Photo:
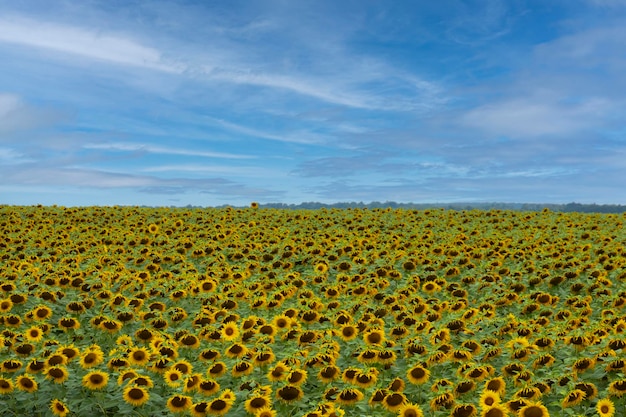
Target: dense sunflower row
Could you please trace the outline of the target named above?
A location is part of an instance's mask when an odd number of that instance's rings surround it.
[[[626,358],[626,267],[624,216],[544,212],[412,210],[271,210],[252,205],[249,209],[191,209],[116,207],[65,208],[0,206],[0,407],[2,415],[222,415],[267,417],[276,416],[422,416],[485,417],[610,416],[626,408]]]

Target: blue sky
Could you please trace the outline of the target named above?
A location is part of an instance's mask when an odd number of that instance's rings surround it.
[[[362,201],[433,202],[626,203],[626,0],[539,0],[343,1],[255,0],[246,1],[0,0],[0,204],[117,205],[248,205],[251,201],[292,203]]]

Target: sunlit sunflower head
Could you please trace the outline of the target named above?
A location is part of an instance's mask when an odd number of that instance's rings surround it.
[[[378,328],[374,328],[367,331],[363,334],[363,338],[364,342],[368,345],[382,345],[385,340],[385,335],[383,330]]]
[[[168,386],[173,387],[178,387],[182,385],[184,378],[184,374],[179,370],[175,368],[171,367],[166,370],[163,376],[165,382]]]
[[[413,384],[419,385],[427,382],[430,377],[430,371],[425,367],[421,365],[415,365],[407,371],[406,375],[408,380]]]
[[[133,366],[143,366],[147,364],[150,360],[151,352],[145,347],[134,347],[129,350],[127,357],[128,362]]]
[[[2,395],[11,393],[14,389],[14,385],[12,379],[0,376],[0,394],[3,394]]]
[[[277,363],[273,368],[268,371],[267,376],[268,379],[273,382],[283,380],[286,378],[289,372],[289,367],[282,363]]]
[[[50,409],[55,416],[60,417],[66,417],[69,413],[70,411],[67,405],[63,402],[57,399],[53,399],[50,404]]]
[[[550,416],[547,408],[543,404],[539,403],[529,403],[521,407],[517,413],[519,417],[548,417]]]
[[[496,405],[484,407],[481,412],[480,417],[508,417],[509,415],[509,410],[504,406],[500,404],[496,404]]]
[[[32,393],[38,390],[38,384],[36,380],[30,376],[26,374],[16,377],[15,385],[17,389],[25,392]]]
[[[129,404],[135,406],[140,406],[144,404],[149,400],[150,396],[148,391],[145,387],[139,386],[129,385],[124,389],[123,396],[124,401]]]
[[[388,390],[392,392],[403,392],[405,388],[405,382],[401,377],[397,377],[393,380],[392,380],[388,387]]]
[[[108,373],[101,371],[93,371],[86,374],[82,379],[82,385],[87,388],[91,390],[100,390],[106,387],[108,383],[109,379]]]
[[[24,332],[25,339],[31,342],[38,342],[42,340],[44,335],[44,333],[40,327],[38,326],[32,326]]]
[[[57,384],[61,384],[67,380],[69,376],[69,372],[67,370],[64,366],[53,366],[46,368],[43,372],[46,378]]]
[[[244,404],[245,409],[248,413],[252,414],[256,414],[260,410],[271,408],[271,400],[268,396],[262,395],[254,395],[247,399]]]
[[[238,336],[239,338],[240,333],[239,329],[235,322],[229,322],[224,324],[220,330],[221,338],[222,339],[228,341],[232,341],[237,340]]]
[[[485,408],[494,406],[501,403],[501,397],[497,392],[485,389],[480,396],[479,403],[481,407]]]
[[[232,403],[220,397],[218,397],[207,403],[206,410],[205,408],[206,414],[213,416],[222,416],[228,413],[232,406]],[[197,413],[199,408],[199,404],[192,405],[192,413]],[[193,415],[199,415],[195,414]]]
[[[612,400],[608,398],[600,399],[596,405],[596,410],[599,417],[614,417],[616,409],[614,404]]]
[[[408,403],[404,405],[397,411],[398,413],[398,417],[423,417],[424,414],[419,405]]]

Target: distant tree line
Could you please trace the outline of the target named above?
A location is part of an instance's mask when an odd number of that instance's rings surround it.
[[[340,209],[353,208],[396,208],[422,210],[438,208],[454,210],[493,210],[540,211],[547,209],[557,212],[605,213],[622,213],[626,212],[626,205],[608,204],[599,205],[597,204],[583,204],[574,202],[566,204],[515,203],[501,203],[495,202],[477,203],[400,203],[391,201],[383,202],[374,201],[369,203],[359,202],[341,202],[332,204],[328,204],[317,202],[305,202],[298,204],[272,203],[260,204],[260,208],[293,209],[309,209],[332,208]]]

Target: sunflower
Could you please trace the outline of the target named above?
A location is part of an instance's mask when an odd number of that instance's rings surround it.
[[[340,327],[339,332],[339,337],[344,341],[349,341],[354,339],[358,336],[359,330],[357,326],[350,324],[345,324]]]
[[[376,384],[377,380],[377,372],[375,368],[371,368],[369,372],[358,372],[355,376],[354,380],[354,384],[361,388],[368,388]]]
[[[206,414],[216,416],[221,416],[225,415],[229,411],[232,406],[232,402],[226,400],[220,397],[215,399],[208,403],[208,407],[206,409]]]
[[[38,342],[42,340],[44,335],[44,333],[40,327],[38,326],[32,326],[24,332],[24,335],[28,341],[33,342]]]
[[[20,375],[16,380],[16,388],[22,391],[30,393],[37,391],[38,387],[37,381],[31,377],[27,375]]]
[[[171,366],[164,374],[164,379],[167,385],[174,388],[178,387],[182,384],[184,377],[184,373],[179,370]]]
[[[450,415],[452,417],[473,417],[477,415],[477,410],[475,406],[471,404],[461,404],[456,406],[455,406]]]
[[[185,360],[178,360],[178,361],[172,364],[171,367],[176,369],[186,375],[187,375],[191,374],[193,370],[193,366],[189,361]]]
[[[51,355],[46,359],[46,366],[52,366],[65,365],[69,362],[68,361],[66,356],[60,353],[56,353]]]
[[[133,380],[133,379],[138,377],[140,375],[134,370],[131,369],[120,372],[117,378],[117,383],[118,385],[122,385],[127,382]]]
[[[582,358],[575,361],[572,367],[574,372],[579,373],[581,373],[591,369],[595,366],[595,360],[592,358]]]
[[[198,384],[202,381],[202,377],[201,374],[196,373],[186,377],[184,380],[184,383],[183,392],[192,392],[197,390]]]
[[[279,362],[273,368],[269,370],[267,374],[267,378],[272,382],[280,381],[285,379],[290,371],[289,367],[283,363]]]
[[[394,392],[403,392],[405,388],[405,382],[402,378],[398,377],[397,377],[393,380],[392,380],[388,387],[389,391]]]
[[[233,365],[232,370],[231,368],[231,373],[235,378],[240,377],[245,375],[249,375],[254,371],[254,367],[253,366],[250,362],[244,361],[239,361]]]
[[[403,393],[388,393],[384,398],[381,404],[384,408],[392,412],[396,412],[409,403],[406,397]]]
[[[58,324],[59,329],[60,327],[63,331],[74,330],[80,328],[80,323],[76,318],[72,317],[64,317],[60,319],[59,319],[57,324]]]
[[[501,377],[497,377],[490,380],[485,383],[485,388],[483,389],[494,392],[500,395],[501,396],[503,395],[506,389],[506,384],[505,380]]]
[[[192,334],[187,334],[178,339],[178,343],[180,347],[195,349],[199,347],[200,345],[200,340],[196,335]]]
[[[614,381],[610,383],[608,388],[609,392],[610,393],[618,397],[621,397],[626,394],[626,379],[624,379],[620,380]]]
[[[220,361],[213,364],[208,368],[207,372],[211,377],[216,378],[217,378],[223,375],[227,372],[227,369],[225,363]]]
[[[455,387],[453,391],[456,398],[460,397],[465,394],[469,393],[475,389],[475,385],[474,381],[470,380],[466,380],[458,383]]]
[[[180,395],[174,395],[168,399],[166,403],[166,407],[173,413],[182,413],[191,408],[192,404],[192,398],[188,396]]]
[[[129,350],[127,357],[128,362],[132,366],[144,366],[149,362],[151,353],[147,348],[143,347],[134,347]]]
[[[549,413],[546,407],[540,403],[530,403],[525,405],[519,409],[518,414],[519,417],[549,417]]]
[[[286,385],[276,390],[276,396],[280,401],[289,403],[300,400],[304,394],[300,387],[291,385]]]
[[[221,339],[228,341],[233,341],[237,339],[239,337],[240,333],[238,326],[233,322],[228,322],[224,324],[220,330]]]
[[[575,384],[574,388],[577,389],[584,391],[585,395],[585,400],[590,400],[596,397],[598,393],[598,389],[597,388],[593,383],[581,382],[576,384]]]
[[[124,389],[123,396],[124,401],[129,404],[135,406],[140,406],[144,404],[148,401],[150,396],[148,391],[146,388],[139,386],[134,386],[130,385]]]
[[[614,417],[615,413],[615,406],[613,402],[608,398],[603,398],[605,399],[600,399],[596,405],[596,410],[599,417]]]
[[[210,405],[210,403],[206,401],[200,401],[200,402],[192,404],[189,411],[193,417],[204,417],[208,416],[209,409]]]
[[[325,383],[329,383],[335,380],[341,376],[341,369],[334,365],[330,365],[320,369],[317,375],[319,380]]]
[[[220,390],[220,384],[214,380],[210,379],[205,379],[200,381],[197,387],[199,393],[208,396],[212,395],[216,393]]]
[[[308,376],[306,371],[302,369],[295,369],[291,371],[290,371],[286,378],[286,382],[291,385],[298,386],[302,385],[307,379],[307,375]]]
[[[435,397],[431,400],[429,404],[431,409],[435,411],[439,410],[443,408],[450,409],[454,404],[454,398],[453,394],[449,393],[444,393]]]
[[[345,388],[337,393],[336,402],[343,405],[352,405],[362,400],[364,397],[363,393],[359,389],[353,388]]]
[[[87,388],[91,390],[98,390],[103,389],[107,385],[109,380],[109,376],[106,372],[98,371],[93,371],[85,375],[82,379],[82,385]]]
[[[275,361],[275,356],[273,352],[269,348],[261,351],[256,352],[256,353],[253,358],[253,364],[261,366],[265,366]]]
[[[29,343],[21,343],[21,344],[14,346],[13,349],[18,355],[24,357],[29,356],[35,351],[35,347],[33,344]]]
[[[52,310],[48,307],[44,305],[39,305],[33,310],[33,318],[38,321],[44,321],[51,317],[52,315]]]
[[[3,299],[1,300],[0,301],[0,313],[5,313],[9,312],[12,308],[13,306],[13,302],[9,299]]]
[[[416,365],[409,369],[406,374],[409,381],[414,384],[418,385],[427,382],[430,376],[430,371],[426,368],[420,365]]]
[[[507,409],[501,405],[500,404],[496,404],[496,405],[483,408],[481,411],[480,417],[507,417],[509,414]]]
[[[69,413],[70,411],[66,404],[61,401],[57,399],[53,399],[50,404],[50,408],[53,414],[58,417],[66,417]]]
[[[403,405],[398,411],[398,417],[423,417],[423,413],[419,405],[407,403],[407,404]]]
[[[7,394],[13,392],[14,388],[14,386],[13,381],[9,378],[1,377],[0,375],[0,394]]]
[[[256,413],[255,411],[254,417],[276,417],[277,415],[277,411],[272,409],[268,407],[257,410]]]
[[[27,366],[26,368],[26,372],[33,374],[35,374],[39,373],[46,367],[46,363],[43,361],[37,359],[33,359]]]
[[[522,399],[533,401],[533,400],[537,400],[542,394],[539,388],[532,386],[528,386],[521,389],[515,393],[515,397],[520,398],[524,398]]]
[[[489,390],[484,390],[480,396],[479,403],[482,408],[486,408],[494,406],[500,404],[501,400],[500,396],[497,392]]]
[[[53,366],[44,370],[44,374],[46,378],[51,380],[55,383],[60,384],[64,382],[69,378],[69,374],[66,368],[62,366]]]
[[[240,343],[235,343],[233,344],[227,348],[225,353],[227,357],[240,359],[244,357],[249,351],[246,347],[246,346]]]
[[[383,329],[374,328],[364,332],[363,339],[367,345],[382,345],[385,340],[385,335]]]
[[[210,361],[215,360],[220,358],[221,354],[218,350],[211,349],[208,349],[201,351],[198,356],[198,359],[204,362],[205,361]]]
[[[271,407],[271,400],[268,396],[262,395],[254,395],[245,401],[244,406],[246,411],[251,414],[256,414],[258,410],[266,409]]]

